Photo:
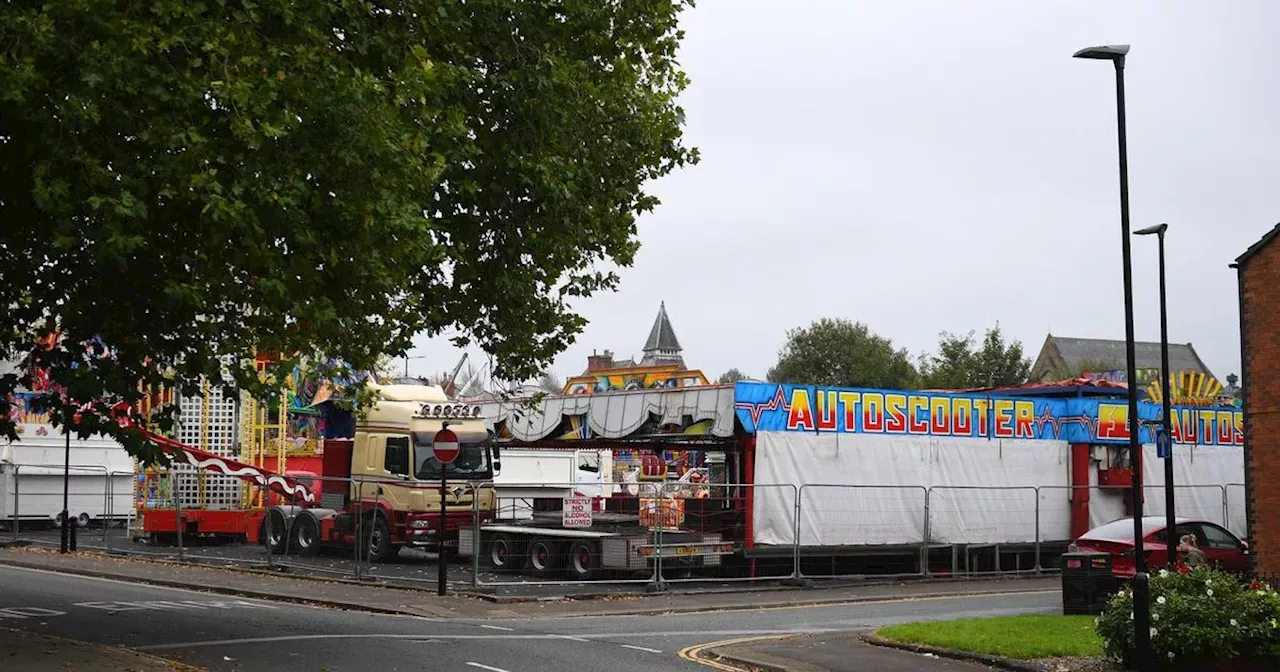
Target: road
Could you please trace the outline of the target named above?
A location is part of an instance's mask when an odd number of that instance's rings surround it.
[[[538,585],[533,577],[519,572],[500,573],[481,568],[479,581],[490,594],[501,596],[566,596],[606,593],[635,593],[643,590],[644,575],[631,576],[631,583],[600,582],[562,583],[556,585]],[[437,582],[436,554],[416,549],[402,549],[398,557],[389,562],[372,564],[363,562],[360,569],[362,576],[392,585],[434,588]],[[120,553],[150,558],[178,559],[178,548],[170,545],[154,546],[130,538],[120,529],[106,530],[107,538],[102,527],[79,531],[78,550]],[[189,541],[183,552],[183,560],[214,566],[265,567],[269,558],[263,546],[238,543],[203,545]],[[349,553],[326,548],[323,553],[315,557],[276,556],[271,559],[276,566],[288,566],[291,572],[318,577],[355,578],[355,564]],[[474,586],[471,559],[460,559],[449,563],[447,580],[451,590],[472,590]],[[60,532],[56,530],[23,528],[18,538],[38,546],[53,548],[60,546]],[[734,585],[710,578],[697,584],[701,588],[726,588]],[[9,538],[11,533],[0,531],[0,537]]]
[[[1056,611],[1061,602],[1057,591],[809,607],[797,607],[650,616],[586,616],[578,618],[445,621],[323,609],[0,566],[0,627],[24,629],[90,642],[128,646],[215,670],[314,670],[339,671],[440,669],[500,672],[561,672],[566,669],[604,669],[641,672],[707,669],[679,657],[678,652],[689,646],[739,637],[855,629],[916,620]]]

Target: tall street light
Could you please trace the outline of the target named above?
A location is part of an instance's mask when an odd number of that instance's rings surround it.
[[[1116,88],[1121,224],[1127,367],[1128,425],[1132,473],[1131,497],[1132,501],[1135,551],[1135,574],[1133,580],[1135,663],[1138,670],[1149,670],[1151,663],[1150,620],[1149,591],[1146,558],[1140,547],[1143,536],[1142,475],[1141,445],[1139,434],[1134,322],[1128,181],[1127,146],[1125,113],[1124,64],[1129,45],[1109,45],[1082,49],[1074,54],[1075,58],[1110,61],[1114,65]]]
[[[1167,316],[1165,260],[1165,235],[1168,228],[1167,222],[1135,231],[1134,235],[1156,235],[1158,239],[1160,320],[1161,328],[1162,433],[1157,439],[1158,457],[1163,458],[1166,519],[1166,563],[1172,567],[1176,559],[1174,470],[1172,448],[1172,428],[1169,351]]]
[[[421,359],[426,359],[430,357],[425,355],[414,356],[408,355],[404,355],[404,374],[405,378],[410,377],[409,366],[410,360]]]

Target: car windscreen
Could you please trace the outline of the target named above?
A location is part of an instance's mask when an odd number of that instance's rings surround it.
[[[492,473],[487,446],[477,443],[464,443],[459,445],[459,453],[456,459],[448,465],[448,477],[472,480],[482,480],[492,478]],[[432,453],[431,436],[415,432],[413,436],[414,441],[415,465],[414,478],[421,480],[430,480],[439,479],[441,475],[441,465]]]

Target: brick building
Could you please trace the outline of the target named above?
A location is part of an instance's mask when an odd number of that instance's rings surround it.
[[[1238,272],[1243,385],[1245,485],[1248,508],[1248,537],[1257,555],[1260,573],[1280,576],[1280,223],[1231,264]]]

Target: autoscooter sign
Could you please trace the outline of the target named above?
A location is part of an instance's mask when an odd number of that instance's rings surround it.
[[[588,497],[571,497],[563,499],[562,525],[567,528],[572,527],[590,527],[592,523],[592,500]]]

